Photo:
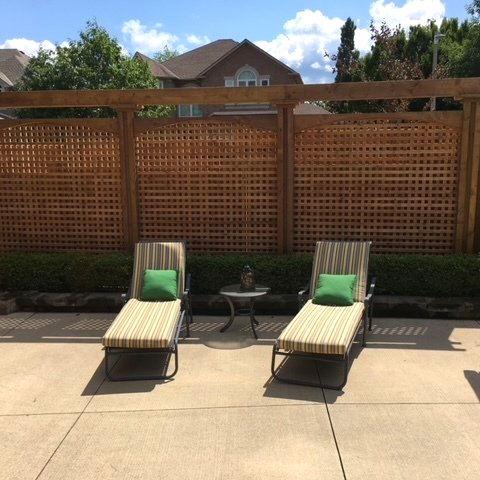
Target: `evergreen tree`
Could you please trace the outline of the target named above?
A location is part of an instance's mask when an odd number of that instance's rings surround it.
[[[360,54],[356,48],[354,39],[356,27],[352,19],[349,16],[341,29],[341,36],[340,43],[337,54],[335,57],[335,63],[334,74],[336,71],[335,83],[344,82],[358,81],[358,62]]]

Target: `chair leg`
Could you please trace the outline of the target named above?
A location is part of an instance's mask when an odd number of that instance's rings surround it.
[[[349,367],[349,353],[341,360],[325,360],[328,361],[343,364],[343,373],[342,382],[338,385],[326,384],[320,381],[317,383],[297,380],[292,378],[282,377],[278,373],[280,367],[275,367],[275,358],[277,354],[285,357],[292,356],[300,356],[305,357],[304,355],[287,354],[279,353],[276,345],[274,345],[272,352],[271,369],[272,377],[280,382],[298,385],[335,390],[341,390],[346,385],[348,377]],[[306,357],[312,360],[317,362],[322,361],[313,357]]]
[[[172,350],[159,350],[147,352],[138,350],[126,351],[122,350],[117,352],[113,349],[105,346],[105,373],[107,378],[111,381],[127,381],[150,380],[168,380],[173,378],[178,371],[178,345],[176,342]],[[161,354],[159,353],[174,354],[174,369],[172,373],[167,375],[136,376],[134,377],[130,376],[118,377],[112,375],[112,369],[115,364],[110,368],[109,358],[113,355],[117,355],[119,356],[123,354],[127,355],[136,354],[148,355],[149,354]]]

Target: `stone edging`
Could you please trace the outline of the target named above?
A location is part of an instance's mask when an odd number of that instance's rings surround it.
[[[8,292],[0,293],[0,315],[12,313],[19,310],[24,311],[69,311],[114,312],[119,311],[123,304],[122,293],[59,293],[25,292],[16,295]],[[389,296],[375,295],[374,300],[374,315],[392,317],[469,319],[475,319],[480,320],[480,298],[441,298],[402,296]],[[257,300],[255,307],[257,314],[294,315],[298,309],[297,295],[293,294],[268,295]],[[229,311],[225,300],[219,295],[192,295],[192,303],[194,314],[227,315]]]

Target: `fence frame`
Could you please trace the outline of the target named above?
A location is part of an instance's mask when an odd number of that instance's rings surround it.
[[[130,249],[139,238],[139,219],[135,159],[135,114],[142,106],[153,105],[252,103],[271,103],[277,107],[278,215],[278,253],[291,253],[293,248],[293,205],[294,187],[293,182],[295,131],[294,106],[301,102],[308,101],[403,99],[440,97],[453,97],[463,103],[459,173],[458,205],[454,251],[458,253],[472,253],[480,251],[480,78],[461,79],[392,81],[358,83],[232,88],[222,87],[144,90],[61,91],[0,92],[0,109],[109,106],[117,110],[122,178],[122,198],[125,215],[123,221],[126,246]],[[431,112],[432,118],[442,121],[442,112]]]

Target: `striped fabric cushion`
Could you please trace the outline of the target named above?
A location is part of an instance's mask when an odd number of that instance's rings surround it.
[[[371,242],[320,241],[316,243],[311,279],[311,298],[316,291],[319,274],[353,274],[357,275],[357,282],[354,297],[355,301],[359,302],[363,302],[366,295],[369,254]]]
[[[362,319],[365,305],[361,302],[356,302],[351,306],[343,307],[335,306],[315,305],[309,300],[283,331],[277,341],[278,347],[285,350],[319,354],[329,354],[344,355],[347,351]]]
[[[178,284],[177,297],[181,299],[184,289],[186,256],[184,243],[180,242],[140,242],[135,245],[133,272],[131,290],[131,298],[139,298],[143,280],[144,272],[146,269],[167,270],[178,270]]]
[[[181,299],[167,302],[142,302],[136,299],[132,298],[126,304],[119,313],[105,334],[102,340],[103,345],[107,347],[122,348],[166,348],[171,346],[176,333],[176,329],[180,317]]]

